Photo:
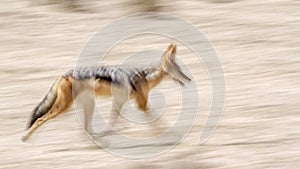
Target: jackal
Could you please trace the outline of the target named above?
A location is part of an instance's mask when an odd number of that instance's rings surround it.
[[[87,67],[83,67],[72,70],[69,71],[57,79],[44,98],[33,111],[33,112],[28,122],[26,133],[21,140],[25,141],[37,128],[50,119],[51,119],[66,111],[77,97],[83,93],[92,93],[92,95],[88,94],[83,96],[85,104],[83,104],[84,116],[84,124],[85,130],[89,133],[93,132],[91,123],[95,104],[94,96],[112,96],[114,104],[113,105],[109,122],[109,126],[113,126],[118,115],[121,110],[124,103],[130,99],[134,99],[138,108],[142,111],[146,112],[148,109],[147,104],[149,91],[162,81],[166,77],[170,77],[175,81],[182,85],[187,81],[191,80],[188,76],[184,74],[175,60],[176,50],[176,44],[171,43],[162,56],[160,64],[156,67],[140,68],[129,68],[117,66]]]

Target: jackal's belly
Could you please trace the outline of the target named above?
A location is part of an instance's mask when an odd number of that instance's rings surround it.
[[[95,94],[98,96],[111,96],[112,94],[112,84],[109,82],[102,80],[100,80],[96,82],[95,85]]]
[[[113,95],[115,96],[119,96],[122,95],[128,98],[129,99],[133,99],[135,96],[135,92],[129,89],[124,87],[124,86],[115,85],[109,82],[102,80],[98,80],[95,84],[95,92],[96,96],[102,96],[109,97]],[[127,91],[125,90],[127,89]]]

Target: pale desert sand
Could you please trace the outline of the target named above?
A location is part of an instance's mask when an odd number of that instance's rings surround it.
[[[27,142],[21,142],[27,120],[32,110],[38,103],[58,76],[75,66],[81,50],[93,34],[119,17],[137,12],[136,8],[124,3],[112,1],[104,3],[99,1],[87,1],[83,4],[86,11],[71,11],[54,4],[49,5],[32,3],[28,1],[2,0],[0,7],[1,80],[0,97],[1,136],[0,143],[0,168],[148,168],[278,168],[300,168],[300,161],[300,55],[300,1],[294,0],[256,1],[249,0],[231,1],[178,1],[174,2],[160,1],[161,11],[185,19],[202,31],[215,47],[223,67],[226,84],[226,98],[223,116],[214,134],[203,144],[199,144],[199,138],[208,114],[211,101],[211,85],[205,68],[182,44],[178,44],[178,55],[192,71],[198,88],[200,107],[198,117],[194,126],[182,142],[167,152],[149,159],[134,160],[123,158],[107,152],[96,146],[85,134],[80,126],[75,112],[71,109],[66,113],[50,121],[37,130]],[[143,37],[129,39],[112,50],[110,57],[105,61],[109,64],[117,64],[129,54],[145,48],[165,49],[171,39],[157,36],[153,37],[149,36]],[[178,88],[174,82],[165,82],[158,87],[165,93],[168,104],[165,119],[169,122],[162,125],[172,124],[176,118],[178,107]],[[121,118],[115,127],[129,135],[143,137],[143,133],[154,132],[154,128],[132,124]],[[104,114],[110,111],[110,101],[103,98],[98,105]]]

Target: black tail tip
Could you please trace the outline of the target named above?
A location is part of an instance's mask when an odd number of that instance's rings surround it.
[[[30,120],[26,126],[25,130],[26,130],[30,129],[32,125],[33,125],[36,120],[37,119],[32,119],[34,118],[30,119]]]

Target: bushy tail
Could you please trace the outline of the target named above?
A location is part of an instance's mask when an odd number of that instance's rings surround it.
[[[28,122],[27,127],[28,130],[35,122],[38,119],[47,113],[52,107],[57,97],[57,83],[58,83],[60,79],[58,80],[56,80],[56,81],[52,86],[48,92],[44,97],[43,99],[33,111],[32,115]]]

